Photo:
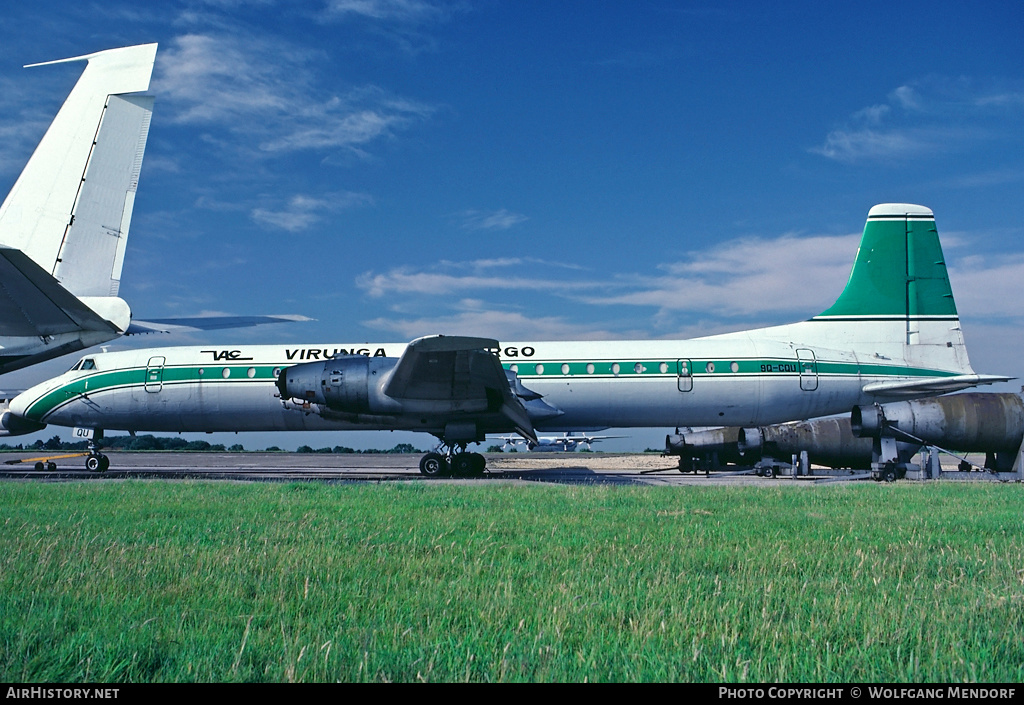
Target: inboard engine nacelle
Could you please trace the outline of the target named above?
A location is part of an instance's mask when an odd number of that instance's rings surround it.
[[[403,409],[401,404],[383,393],[382,388],[384,382],[398,362],[398,358],[372,358],[361,355],[338,356],[328,361],[304,363],[283,369],[278,377],[276,384],[283,400],[295,399],[324,406],[335,411],[356,414],[381,414],[398,413]]]

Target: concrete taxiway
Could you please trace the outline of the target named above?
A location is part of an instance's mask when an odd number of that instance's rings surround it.
[[[58,458],[55,470],[36,470],[34,460],[48,456],[45,452],[0,454],[0,479],[50,481],[125,479],[129,478],[177,480],[297,481],[355,482],[398,481],[478,483],[501,482],[611,483],[616,484],[672,485],[715,482],[754,483],[764,481],[754,476],[716,473],[709,477],[679,474],[675,459],[649,454],[487,454],[488,470],[482,477],[464,478],[447,477],[427,478],[418,471],[420,454],[307,454],[273,452],[199,453],[177,452],[108,452],[110,467],[104,474],[85,470],[84,458]],[[17,459],[34,461],[17,464],[6,464]]]
[[[678,471],[676,459],[653,454],[572,453],[544,454],[486,454],[489,469],[483,476],[468,478],[447,477],[427,478],[418,471],[419,454],[308,454],[273,452],[109,452],[110,467],[104,474],[85,470],[84,457],[56,458],[54,470],[35,470],[35,462],[9,463],[14,460],[34,460],[48,456],[45,452],[0,453],[0,480],[43,481],[92,481],[127,479],[268,481],[373,482],[390,481],[482,483],[507,482],[541,482],[571,484],[630,484],[658,486],[725,484],[769,486],[773,483],[814,484],[866,480],[866,474],[859,471],[832,471],[814,476],[794,478],[787,476],[770,479],[756,476],[750,472],[715,472],[708,474],[683,474]],[[963,476],[957,479],[998,481],[992,475],[980,473],[947,473],[943,476]],[[64,455],[55,451],[50,456]]]

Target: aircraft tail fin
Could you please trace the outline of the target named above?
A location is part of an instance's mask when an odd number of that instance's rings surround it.
[[[124,95],[148,90],[157,48],[156,43],[109,50],[83,56],[31,65],[36,66],[77,61],[89,62],[0,209],[0,243],[25,253],[73,294],[80,296],[115,296],[118,290],[125,246],[152,109],[152,97]]]
[[[834,304],[815,319],[902,319],[906,324],[908,345],[915,343],[913,322],[919,319],[957,321],[958,317],[932,211],[922,206],[907,204],[880,204],[869,211],[856,261],[845,289]]]
[[[866,385],[863,391],[883,397],[916,396],[947,393],[977,385],[1007,381],[1009,377],[976,374],[971,367],[932,211],[924,206],[905,204],[879,204],[869,211],[860,246],[848,283],[834,304],[810,322],[823,344],[849,343],[866,355],[862,363],[867,369],[873,363],[889,367],[895,359],[903,360],[919,378],[874,382]]]

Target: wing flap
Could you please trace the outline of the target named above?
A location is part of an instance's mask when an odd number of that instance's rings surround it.
[[[383,390],[387,396],[399,400],[451,402],[488,401],[488,410],[504,416],[521,435],[535,441],[536,435],[526,409],[513,393],[507,376],[498,358],[492,351],[499,347],[498,341],[492,339],[456,336],[431,336],[414,340],[408,345]]]

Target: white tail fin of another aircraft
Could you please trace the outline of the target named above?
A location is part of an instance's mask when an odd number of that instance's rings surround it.
[[[87,66],[0,209],[0,244],[23,252],[73,294],[80,297],[111,297],[117,295],[133,205],[152,112],[152,97],[127,95],[148,90],[157,48],[156,43],[115,49],[31,66],[86,61]]]

